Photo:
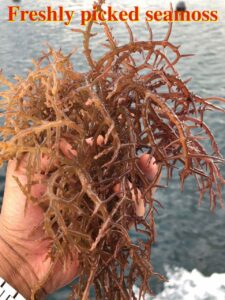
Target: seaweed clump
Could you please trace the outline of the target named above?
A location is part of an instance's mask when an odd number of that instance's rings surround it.
[[[147,25],[149,41],[136,41],[128,24],[125,23],[130,39],[129,44],[121,45],[117,44],[107,23],[100,24],[107,39],[107,52],[97,62],[93,59],[89,44],[92,34],[92,21],[84,31],[74,29],[83,35],[84,54],[90,67],[89,71],[85,73],[75,71],[69,56],[64,56],[61,51],[56,51],[51,48],[36,62],[34,68],[25,79],[17,77],[15,83],[11,83],[1,74],[1,84],[7,87],[1,94],[1,116],[5,124],[1,127],[0,158],[1,163],[16,158],[19,163],[25,152],[27,156],[27,183],[24,187],[18,182],[28,201],[35,202],[43,208],[44,212],[43,228],[52,242],[48,253],[54,262],[77,251],[79,263],[79,281],[73,288],[73,298],[78,299],[88,299],[91,286],[94,286],[96,299],[139,299],[147,293],[153,293],[148,281],[153,275],[163,279],[160,275],[155,273],[151,264],[151,247],[155,240],[154,217],[157,202],[152,195],[152,188],[156,186],[162,169],[167,169],[167,179],[172,178],[174,168],[179,167],[181,187],[188,176],[195,176],[201,200],[205,193],[209,193],[211,209],[215,208],[218,198],[222,206],[221,187],[224,181],[217,164],[223,160],[217,144],[210,130],[202,118],[206,110],[216,110],[225,113],[224,109],[214,104],[213,100],[225,101],[218,98],[202,98],[189,91],[186,81],[182,81],[174,66],[184,55],[180,54],[179,48],[169,42],[172,27],[171,23],[165,38],[160,41],[153,40],[151,28]],[[140,168],[138,162],[139,153],[146,153],[155,158],[158,168],[158,172],[153,181],[146,178]],[[37,199],[31,195],[31,186],[36,183],[35,176],[44,172],[46,176],[47,191]],[[135,205],[140,199],[140,192],[147,208],[143,217],[136,214]],[[76,155],[65,156],[60,147],[62,141],[68,141]],[[139,237],[137,242],[132,241],[129,232],[132,223]],[[50,158],[46,167],[43,171],[39,164],[44,155]],[[202,139],[209,139],[212,151],[207,153]],[[139,285],[140,291],[138,298],[132,290],[135,283]],[[115,191],[114,187],[119,182],[121,186],[121,192]],[[92,137],[92,146],[86,141]],[[101,11],[101,3],[97,7]]]

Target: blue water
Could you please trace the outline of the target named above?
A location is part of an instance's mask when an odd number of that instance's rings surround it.
[[[225,273],[225,211],[218,207],[214,213],[209,212],[209,198],[205,198],[200,209],[197,205],[198,196],[194,180],[186,182],[184,193],[180,192],[178,178],[175,177],[166,190],[157,191],[157,197],[165,208],[159,210],[159,215],[156,219],[158,238],[153,250],[152,260],[156,271],[165,274],[170,278],[177,278],[177,284],[183,287],[187,279],[193,274],[193,282],[200,287],[200,278],[205,278],[209,286],[213,282],[210,276],[215,273]],[[195,53],[194,57],[185,59],[179,64],[178,69],[183,78],[193,77],[188,87],[194,92],[203,96],[209,96],[213,95],[225,97],[225,2],[221,0],[211,1],[198,1],[190,0],[186,2],[189,9],[215,9],[219,11],[220,20],[216,23],[178,23],[174,24],[171,41],[182,46],[180,50],[184,53]],[[74,64],[78,70],[85,70],[84,60],[78,58],[82,51],[81,46],[81,36],[71,32],[69,27],[58,24],[45,23],[41,24],[21,23],[7,23],[7,6],[14,2],[0,0],[0,66],[10,79],[14,74],[25,75],[32,66],[31,59],[38,57],[45,48],[46,41],[55,48],[61,48],[66,54],[75,49],[79,49],[73,59]],[[225,116],[218,113],[209,113],[206,119],[214,134],[224,156],[225,156]],[[143,11],[147,9],[168,9],[170,0],[133,1],[123,1],[115,0],[113,6],[118,7],[126,6],[131,8],[138,3]],[[209,294],[204,295],[199,293],[197,288],[196,293],[186,297],[185,290],[181,288],[181,293],[177,293],[178,288],[170,289],[173,295],[161,299],[208,299],[225,299],[225,290],[213,289],[213,298]],[[49,1],[45,0],[33,1],[29,0],[25,1],[21,0],[20,4],[23,8],[38,9],[47,5],[62,5],[62,1]],[[90,7],[90,1],[80,1],[64,0],[63,5],[68,8],[75,8]],[[165,35],[167,24],[159,23],[152,26],[154,31],[155,39],[160,39]],[[122,24],[116,24],[113,30],[119,42],[126,42],[127,38]],[[142,22],[133,24],[135,34],[139,39],[143,39],[147,36]],[[98,57],[101,53],[101,48],[98,44],[103,41],[99,36],[93,44]],[[65,289],[48,299],[65,299]],[[154,283],[154,290],[159,293],[163,288],[162,284]],[[4,170],[1,170],[1,193],[4,187]],[[193,268],[202,273],[200,277],[193,273]],[[221,165],[221,171],[225,177],[225,167]],[[170,266],[172,271],[166,271],[165,266]],[[180,281],[175,275],[181,272]],[[164,286],[166,292],[169,286]],[[225,188],[223,194],[225,199]],[[174,267],[179,268],[173,271]]]

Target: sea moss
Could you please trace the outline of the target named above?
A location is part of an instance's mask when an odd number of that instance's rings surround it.
[[[53,262],[74,252],[78,252],[79,268],[79,282],[74,286],[73,295],[76,299],[88,299],[91,285],[95,288],[96,299],[136,299],[132,289],[134,284],[138,282],[140,287],[140,296],[152,292],[148,280],[153,276],[162,277],[154,272],[150,259],[152,242],[154,242],[154,217],[156,200],[152,196],[152,188],[156,186],[162,169],[166,169],[168,179],[172,178],[174,169],[179,165],[179,174],[182,187],[187,176],[195,176],[201,199],[205,193],[209,193],[211,209],[215,208],[218,198],[222,206],[221,186],[224,182],[217,164],[223,161],[217,143],[203,119],[206,110],[217,110],[224,114],[224,109],[215,105],[212,100],[225,101],[224,99],[212,98],[204,99],[189,91],[186,81],[182,80],[176,70],[176,63],[185,55],[181,55],[178,47],[170,43],[171,23],[165,38],[159,41],[153,40],[151,29],[148,25],[149,41],[135,41],[129,25],[125,23],[130,39],[129,43],[118,46],[107,23],[100,24],[107,38],[107,53],[95,62],[88,44],[93,35],[91,21],[85,31],[73,30],[83,34],[84,53],[90,69],[87,73],[76,71],[70,60],[71,55],[66,56],[60,51],[56,51],[51,48],[34,64],[34,68],[25,79],[16,77],[16,83],[11,83],[1,73],[0,80],[6,88],[1,93],[1,116],[4,120],[4,124],[0,129],[1,136],[0,149],[0,163],[16,158],[19,163],[23,154],[27,154],[27,184],[24,186],[16,179],[27,199],[40,205],[44,211],[43,227],[52,241],[49,254]],[[138,164],[139,153],[146,153],[155,158],[159,171],[153,181],[145,177]],[[47,191],[38,199],[31,195],[31,186],[36,183],[35,174],[46,174]],[[143,217],[137,215],[135,209],[135,201],[138,202],[139,190],[142,194],[146,205],[146,211]],[[60,149],[61,141],[67,141],[76,151],[76,155],[65,156]],[[140,239],[135,244],[131,239],[129,232],[132,223]],[[208,139],[211,144],[211,153],[206,152],[202,139]],[[43,155],[49,158],[44,170],[40,163]],[[121,194],[115,192],[114,187],[116,183],[121,183]],[[85,141],[90,137],[94,138],[92,146]],[[96,142],[100,135],[103,139],[101,143]]]

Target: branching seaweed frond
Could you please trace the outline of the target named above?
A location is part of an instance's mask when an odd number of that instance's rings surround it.
[[[106,23],[101,25],[108,44],[107,51],[99,60],[94,61],[90,47],[90,41],[95,35],[92,31],[91,21],[85,31],[73,30],[83,35],[84,54],[90,67],[89,73],[75,71],[69,56],[49,48],[38,61],[34,62],[34,68],[25,79],[18,78],[14,85],[0,73],[0,83],[8,88],[0,92],[1,102],[1,117],[5,123],[0,129],[0,163],[17,157],[18,163],[24,153],[29,153],[29,163],[27,168],[28,182],[21,189],[29,201],[35,201],[44,209],[45,215],[42,226],[52,241],[49,254],[53,261],[74,252],[78,253],[79,265],[79,282],[74,286],[73,293],[74,299],[88,299],[91,286],[94,286],[96,299],[124,300],[145,298],[145,293],[152,293],[148,280],[153,276],[163,279],[160,275],[154,272],[150,259],[152,245],[155,239],[154,213],[157,209],[158,202],[152,196],[152,189],[156,186],[162,169],[166,169],[169,180],[178,166],[182,189],[187,176],[195,176],[201,200],[205,193],[209,195],[212,210],[216,208],[217,198],[223,206],[221,191],[224,180],[219,169],[219,163],[224,162],[215,138],[203,118],[205,111],[210,110],[225,113],[224,109],[212,101],[216,100],[223,103],[225,99],[215,98],[202,98],[192,93],[176,71],[176,64],[183,56],[178,47],[169,42],[172,27],[172,23],[163,41],[155,41],[148,22],[149,41],[135,41],[130,25],[125,23],[129,38],[129,44],[117,45],[111,30]],[[35,199],[30,193],[35,174],[43,173],[40,162],[43,154],[50,158],[44,172],[47,176],[47,191],[41,198]],[[159,170],[154,180],[150,181],[141,171],[137,162],[138,155],[147,151],[151,157],[155,157]],[[138,199],[139,192],[143,195],[147,211],[143,217],[136,216],[135,203]],[[74,156],[66,157],[59,148],[63,140],[67,141],[76,152]],[[133,241],[129,233],[131,223],[134,225],[140,241]],[[133,291],[134,284],[140,284],[140,294],[137,298]],[[114,187],[118,182],[122,186],[120,195],[114,191]],[[204,139],[210,142],[211,151],[206,150]],[[93,137],[93,146],[88,145],[85,140]],[[97,144],[98,135],[103,136],[103,143]],[[99,1],[97,9],[101,9],[102,1]]]

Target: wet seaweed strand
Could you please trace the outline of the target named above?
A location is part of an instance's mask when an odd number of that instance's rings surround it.
[[[0,163],[16,158],[19,162],[24,153],[29,154],[27,169],[28,183],[24,186],[15,178],[28,201],[36,202],[44,209],[45,215],[42,226],[52,241],[49,254],[53,262],[74,252],[78,253],[79,265],[79,281],[73,288],[71,299],[89,299],[90,288],[94,287],[96,299],[124,300],[144,298],[146,293],[153,293],[148,281],[152,277],[164,278],[153,270],[151,263],[151,246],[155,239],[154,216],[159,202],[152,197],[152,189],[156,186],[162,169],[166,169],[168,181],[173,177],[174,170],[179,164],[181,187],[189,176],[195,176],[201,200],[205,193],[209,195],[211,210],[215,209],[218,198],[223,206],[221,189],[224,182],[218,164],[224,162],[217,144],[203,117],[206,110],[225,112],[223,108],[213,103],[213,99],[224,103],[225,99],[211,98],[205,99],[192,93],[176,71],[176,64],[184,55],[180,54],[179,48],[169,42],[172,26],[170,25],[164,40],[155,42],[149,23],[147,27],[149,35],[149,41],[136,41],[128,23],[124,24],[130,40],[127,45],[117,45],[110,28],[106,23],[100,24],[107,41],[107,52],[97,62],[93,58],[89,43],[95,35],[92,31],[93,22],[90,22],[85,31],[74,29],[75,32],[83,34],[84,55],[91,69],[86,74],[75,70],[70,60],[71,54],[66,56],[50,47],[39,60],[34,62],[34,68],[25,79],[17,77],[15,83],[10,83],[1,72],[0,83],[7,88],[0,93],[1,101],[1,117],[5,124],[1,126]],[[147,152],[156,159],[159,170],[153,181],[145,177],[137,162],[138,157],[142,152]],[[31,195],[31,187],[34,183],[35,174],[44,172],[48,174],[46,194],[37,199]],[[146,205],[146,214],[142,217],[136,215],[135,204],[141,192]],[[77,151],[75,156],[66,157],[59,148],[64,139]],[[139,237],[137,242],[133,242],[128,232],[132,223]],[[40,162],[43,155],[50,157],[48,164],[42,171]],[[206,150],[202,141],[207,138],[211,144],[211,152]],[[139,283],[140,291],[138,298],[133,291],[133,285]],[[118,182],[121,186],[120,196],[113,188]],[[172,61],[166,54],[166,50],[172,52],[175,57]],[[96,141],[99,135],[104,139],[101,145]],[[85,141],[91,137],[93,141],[92,147]],[[103,1],[99,1],[97,9],[101,10],[101,5]],[[44,285],[44,281],[39,284],[37,289]]]

